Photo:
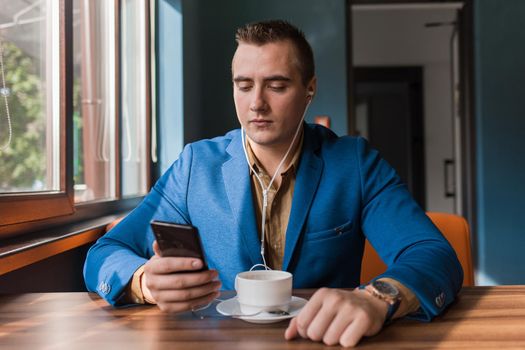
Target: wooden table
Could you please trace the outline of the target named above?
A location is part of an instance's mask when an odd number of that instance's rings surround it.
[[[218,315],[213,308],[205,311],[206,318],[200,319],[189,313],[178,315],[166,315],[153,306],[143,306],[114,309],[96,295],[89,293],[36,293],[0,297],[0,349],[84,349],[96,350],[109,349],[218,349],[334,349],[306,340],[284,341],[283,334],[288,322],[265,325],[256,325]],[[495,287],[467,287],[462,291],[457,302],[441,317],[429,324],[410,320],[399,320],[385,329],[377,336],[364,339],[357,348],[388,349],[525,349],[525,286],[499,286]],[[296,291],[295,295],[308,296],[313,291]]]

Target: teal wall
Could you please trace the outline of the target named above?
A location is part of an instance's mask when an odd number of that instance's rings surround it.
[[[156,86],[158,99],[157,103],[158,123],[157,129],[158,135],[159,172],[163,174],[178,156],[183,146],[184,129],[183,116],[184,112],[183,97],[183,40],[182,31],[183,22],[181,4],[181,0],[159,0],[157,14],[157,55],[156,62],[158,71],[162,73],[157,76]]]
[[[227,1],[207,0],[182,0],[183,17],[184,67],[184,88],[185,142],[221,135],[228,131],[239,126],[236,118],[232,95],[231,72],[231,61],[236,45],[234,38],[236,28],[248,22],[276,18],[288,20],[302,29],[305,33],[313,48],[317,66],[318,92],[307,115],[307,120],[312,120],[312,116],[322,114],[332,117],[332,128],[339,134],[347,134],[346,61],[345,0],[231,0]]]
[[[525,284],[525,93],[525,1],[519,0],[476,0],[474,4],[475,34],[475,80],[477,140],[478,224],[477,240],[478,270],[477,283],[482,284]]]

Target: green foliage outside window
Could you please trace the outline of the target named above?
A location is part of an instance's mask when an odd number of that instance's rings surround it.
[[[42,92],[43,86],[37,70],[38,62],[24,53],[14,44],[3,41],[3,48],[6,85],[11,91],[8,100],[12,124],[12,141],[8,148],[0,151],[0,192],[13,192],[19,190],[38,190],[45,186],[46,166],[46,122]],[[4,145],[8,139],[9,135],[5,104],[2,97],[0,101],[0,145]]]
[[[80,85],[80,81],[76,76],[73,83],[73,130],[74,134],[73,139],[73,146],[74,150],[73,155],[74,159],[73,170],[74,184],[83,184],[85,180],[84,179],[83,138],[83,121],[81,111],[81,100],[82,98]]]

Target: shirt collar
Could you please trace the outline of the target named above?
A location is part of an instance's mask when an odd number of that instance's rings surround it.
[[[291,170],[295,171],[297,168],[300,156],[302,149],[304,137],[304,127],[302,127],[299,136],[299,141],[292,154],[292,160],[289,164],[287,168],[280,172],[282,176]],[[249,161],[252,167],[256,172],[263,168],[253,151],[247,138],[246,139],[246,148]],[[250,169],[250,175],[254,174],[253,173],[252,169]]]

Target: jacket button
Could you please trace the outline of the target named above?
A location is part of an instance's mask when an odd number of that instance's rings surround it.
[[[445,295],[442,291],[435,299],[435,303],[437,307],[442,308],[444,306],[445,300]]]
[[[104,294],[108,294],[110,292],[111,288],[106,282],[101,282],[99,286],[99,290]]]

